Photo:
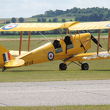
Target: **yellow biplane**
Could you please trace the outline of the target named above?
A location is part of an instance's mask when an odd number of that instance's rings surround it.
[[[108,59],[110,59],[110,52],[109,54],[110,46],[110,21],[103,21],[99,22],[81,22],[83,23],[78,22],[74,22],[56,23],[12,23],[4,26],[0,28],[0,32],[9,31],[15,31],[20,32],[20,38],[19,55],[15,57],[13,56],[17,55],[17,51],[10,51],[5,48],[6,47],[0,46],[0,67],[2,68],[2,72],[3,71],[9,68],[13,68],[22,66],[26,66],[30,65],[35,64],[46,62],[51,62],[55,60],[60,60],[64,61],[60,64],[59,65],[59,69],[62,70],[66,70],[67,68],[67,64],[69,64],[73,62],[76,64],[80,65],[82,70],[87,70],[90,68],[89,67],[88,63],[82,63],[89,60]],[[57,29],[63,29],[67,30],[67,35],[63,38],[57,39],[51,42],[49,42],[33,50],[29,51],[30,49],[30,42],[31,32],[34,31],[48,31],[55,30]],[[107,51],[99,52],[99,48],[102,48],[102,45],[100,43],[100,30],[103,30],[101,29],[105,29],[109,30],[108,33],[108,49]],[[26,31],[28,32],[28,52],[23,52],[21,51],[22,47],[22,42],[23,32]],[[99,30],[98,36],[98,40],[92,35],[89,33],[78,33],[82,30]],[[97,43],[97,52],[95,52],[87,53],[88,49],[92,48],[91,47],[91,41],[93,41],[96,45]],[[77,33],[73,35],[70,34],[71,31],[76,31]]]

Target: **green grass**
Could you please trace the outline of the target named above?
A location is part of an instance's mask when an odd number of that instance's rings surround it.
[[[65,36],[65,34],[46,34],[48,35],[44,34],[46,35],[31,35],[31,38],[44,38],[45,40],[45,36],[47,38],[51,38],[49,37],[54,38],[60,38]],[[0,38],[19,38],[21,36],[19,35],[0,35]],[[108,35],[108,33],[101,33],[101,37],[109,36]],[[92,33],[93,35],[97,37],[99,35],[96,33]],[[23,38],[28,38],[28,35],[23,35]],[[14,33],[16,33],[15,31]],[[13,32],[12,31],[12,33],[13,33]]]
[[[46,20],[48,23],[49,19],[53,20],[55,18],[59,19],[58,20],[58,22],[62,22],[62,19],[66,19],[64,20],[68,21],[72,20],[73,21],[76,19],[73,17],[61,16],[58,16],[54,17],[43,17],[47,19]],[[26,18],[26,20],[25,18],[26,22],[37,22],[37,18]],[[40,18],[42,17],[37,17]],[[45,22],[44,21],[44,23],[45,23]]]
[[[63,35],[57,34],[59,35],[55,34],[53,35],[49,34],[51,35],[32,35],[31,38],[44,38],[44,40],[46,36],[48,38],[52,37],[50,38],[55,37],[53,38],[57,37],[55,38],[59,37],[57,38],[62,37],[66,36],[64,35]],[[0,34],[0,38],[19,38],[21,36],[17,35],[3,35],[1,36]],[[23,35],[23,38],[28,38],[28,35]]]
[[[101,37],[106,36],[108,36],[108,33],[101,33]],[[90,33],[93,35],[97,37],[98,35],[98,33]]]
[[[6,24],[0,24],[0,27],[4,26]]]
[[[60,81],[77,80],[99,80],[110,79],[110,67],[109,69],[110,62],[106,60],[107,61],[103,61],[91,62],[90,65],[90,70],[86,71],[79,70],[81,69],[75,65],[73,65],[73,64],[69,66],[67,71],[59,71],[58,68],[59,62],[55,61],[57,62],[45,63],[41,64],[33,65],[26,67],[15,68],[7,70],[4,72],[0,72],[0,82],[18,82],[22,81],[20,82],[31,81]],[[97,65],[99,66],[96,66]]]
[[[93,105],[89,106],[90,105],[86,106],[44,106],[40,107],[42,106],[34,107],[0,107],[0,110],[110,110],[110,105],[101,105],[91,106]]]

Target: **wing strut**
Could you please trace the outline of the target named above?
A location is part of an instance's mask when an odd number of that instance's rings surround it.
[[[110,28],[108,31],[108,53],[110,49]]]
[[[68,29],[66,29],[66,34],[70,34],[70,30]]]
[[[99,53],[99,49],[100,41],[100,37],[101,31],[99,29],[98,34],[98,40],[97,51],[97,57]]]
[[[19,49],[19,55],[21,55],[22,46],[22,42],[23,32],[21,30],[20,34],[20,38]]]
[[[31,32],[28,32],[28,51],[30,51],[30,42]]]

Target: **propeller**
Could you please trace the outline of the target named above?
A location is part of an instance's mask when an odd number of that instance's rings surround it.
[[[92,35],[91,34],[91,39],[97,46],[98,44],[99,43],[99,45],[102,49],[102,46],[94,36]]]

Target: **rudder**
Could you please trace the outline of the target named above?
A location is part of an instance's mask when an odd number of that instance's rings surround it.
[[[14,59],[14,57],[10,54],[8,49],[7,49],[1,45],[0,46],[0,67],[4,67],[5,63],[9,62],[9,61]]]

